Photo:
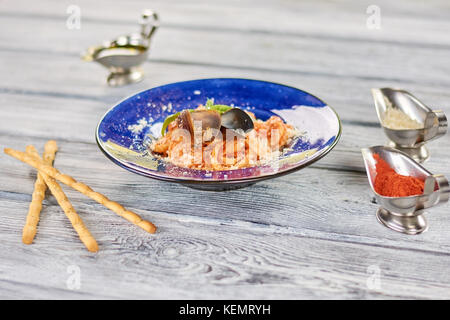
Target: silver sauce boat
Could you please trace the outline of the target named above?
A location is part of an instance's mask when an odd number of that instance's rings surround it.
[[[140,81],[144,78],[144,73],[140,67],[147,59],[149,51],[151,39],[159,25],[159,19],[157,13],[150,10],[145,10],[142,14],[140,22],[140,33],[133,33],[129,35],[123,35],[118,37],[114,40],[105,42],[103,45],[89,47],[81,58],[86,61],[94,61],[106,67],[110,72],[107,79],[108,86],[120,86]]]
[[[394,148],[383,146],[376,146],[374,147],[361,149],[369,182],[376,199],[380,207],[376,214],[378,221],[390,229],[407,234],[418,234],[428,229],[428,224],[424,215],[425,210],[439,204],[447,202],[450,196],[450,187],[447,179],[442,175],[434,175],[428,171],[408,155]],[[388,197],[380,195],[376,192],[374,187],[376,172],[376,161],[373,154],[378,154],[380,158],[385,160],[398,174],[415,177],[425,181],[424,194],[405,197]]]
[[[372,92],[378,117],[386,135],[390,141],[388,145],[408,154],[415,160],[421,163],[427,160],[431,156],[425,145],[428,141],[436,139],[444,135],[447,131],[447,119],[442,110],[432,110],[411,94],[404,90],[388,88],[382,88],[378,89],[372,89]],[[386,112],[389,107],[400,110],[412,119],[423,125],[422,129],[393,129],[386,126],[384,121]]]

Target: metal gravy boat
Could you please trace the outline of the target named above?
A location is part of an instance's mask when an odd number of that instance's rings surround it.
[[[369,148],[361,149],[369,182],[377,201],[380,206],[376,214],[378,221],[387,227],[398,232],[409,234],[418,234],[428,229],[428,224],[424,214],[426,209],[447,202],[450,196],[450,188],[448,180],[442,175],[434,175],[428,171],[406,154],[393,148],[384,146],[377,146]],[[424,193],[420,195],[404,197],[388,197],[378,194],[375,190],[374,185],[376,173],[376,161],[372,155],[377,154],[389,164],[397,173],[402,175],[413,176],[425,181]]]
[[[95,61],[106,67],[110,72],[107,79],[108,86],[119,86],[137,82],[142,80],[144,76],[143,71],[138,67],[147,60],[151,38],[159,26],[159,19],[157,13],[150,10],[144,10],[141,17],[140,22],[141,29],[140,33],[135,33],[128,35],[123,35],[118,37],[114,40],[105,42],[103,45],[90,47],[81,58],[86,61]]]
[[[415,160],[421,163],[427,160],[430,156],[429,152],[425,145],[426,142],[440,137],[447,132],[447,119],[442,110],[432,110],[426,106],[419,100],[407,91],[389,88],[382,88],[378,89],[372,89],[372,92],[378,117],[386,135],[390,140],[389,145],[408,154]],[[384,121],[386,112],[389,107],[400,110],[411,118],[424,126],[420,129],[394,129],[386,127]]]

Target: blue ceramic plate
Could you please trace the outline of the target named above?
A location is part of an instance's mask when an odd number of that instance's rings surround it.
[[[165,85],[147,90],[134,95],[122,101],[108,111],[99,122],[96,133],[97,143],[106,156],[121,167],[138,174],[161,180],[182,183],[195,188],[210,190],[220,190],[242,187],[266,179],[289,173],[307,166],[326,155],[338,142],[341,132],[341,124],[337,113],[318,98],[304,91],[291,87],[269,82],[245,79],[219,78],[187,81]],[[159,137],[163,120],[169,115],[187,108],[195,108],[200,104],[204,104],[208,98],[214,98],[215,103],[235,106],[253,112],[258,119],[266,120],[273,115],[279,116],[286,122],[296,127],[305,134],[293,141],[288,150],[270,164],[248,168],[223,171],[212,171],[188,169],[175,166],[152,155],[147,148],[150,136]]]

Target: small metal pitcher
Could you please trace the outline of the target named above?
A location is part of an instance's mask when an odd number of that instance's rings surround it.
[[[118,37],[114,40],[104,43],[103,45],[90,47],[82,57],[86,61],[95,61],[109,69],[110,73],[107,79],[108,86],[119,86],[137,82],[143,80],[144,74],[139,66],[147,59],[151,38],[159,26],[159,19],[157,13],[150,10],[145,10],[142,14],[140,22],[141,29],[140,33],[135,33],[128,35],[123,35]]]
[[[430,156],[429,152],[425,145],[426,142],[440,137],[447,132],[447,119],[442,110],[432,110],[407,91],[389,88],[382,88],[378,89],[372,89],[373,96],[378,117],[386,135],[390,140],[389,145],[408,154],[415,160],[421,163],[427,160]],[[385,113],[389,107],[400,110],[412,119],[424,125],[422,129],[394,129],[386,127],[384,123]]]
[[[442,175],[434,175],[428,171],[406,154],[393,148],[384,146],[377,146],[369,148],[361,149],[369,182],[369,183],[380,207],[376,214],[378,221],[390,229],[407,234],[418,234],[427,230],[428,224],[424,214],[426,209],[442,203],[447,202],[450,196],[450,188],[448,180]],[[376,161],[372,155],[379,154],[380,158],[386,161],[398,174],[412,176],[425,181],[424,194],[405,197],[388,197],[378,194],[375,190],[374,185],[376,174]]]

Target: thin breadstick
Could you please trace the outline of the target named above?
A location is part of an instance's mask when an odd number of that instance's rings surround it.
[[[59,185],[54,178],[50,177],[43,172],[39,172],[48,187],[70,221],[73,227],[79,235],[80,239],[86,247],[90,252],[98,252],[98,245],[96,241],[87,228],[83,222],[81,218],[77,213]],[[34,147],[30,145],[26,147],[27,154],[34,156],[36,159],[40,159],[39,155]],[[53,150],[53,145],[46,146],[48,150]]]
[[[61,173],[53,167],[45,164],[39,159],[33,156],[27,155],[26,153],[9,148],[5,148],[3,152],[31,166],[57,180],[69,186],[94,200],[115,212],[115,213],[150,233],[155,233],[156,227],[150,222],[143,219],[137,214],[124,208],[123,206],[116,202],[109,200],[106,196],[94,191],[84,183],[78,182],[70,176]]]
[[[37,232],[37,226],[40,218],[40,214],[42,207],[42,202],[45,197],[45,192],[47,187],[43,178],[41,174],[38,173],[36,179],[32,196],[32,201],[30,202],[29,209],[25,225],[23,231],[22,240],[24,244],[31,244]],[[48,165],[52,165],[57,149],[56,142],[51,140],[46,143],[43,157],[44,159],[44,163]]]

